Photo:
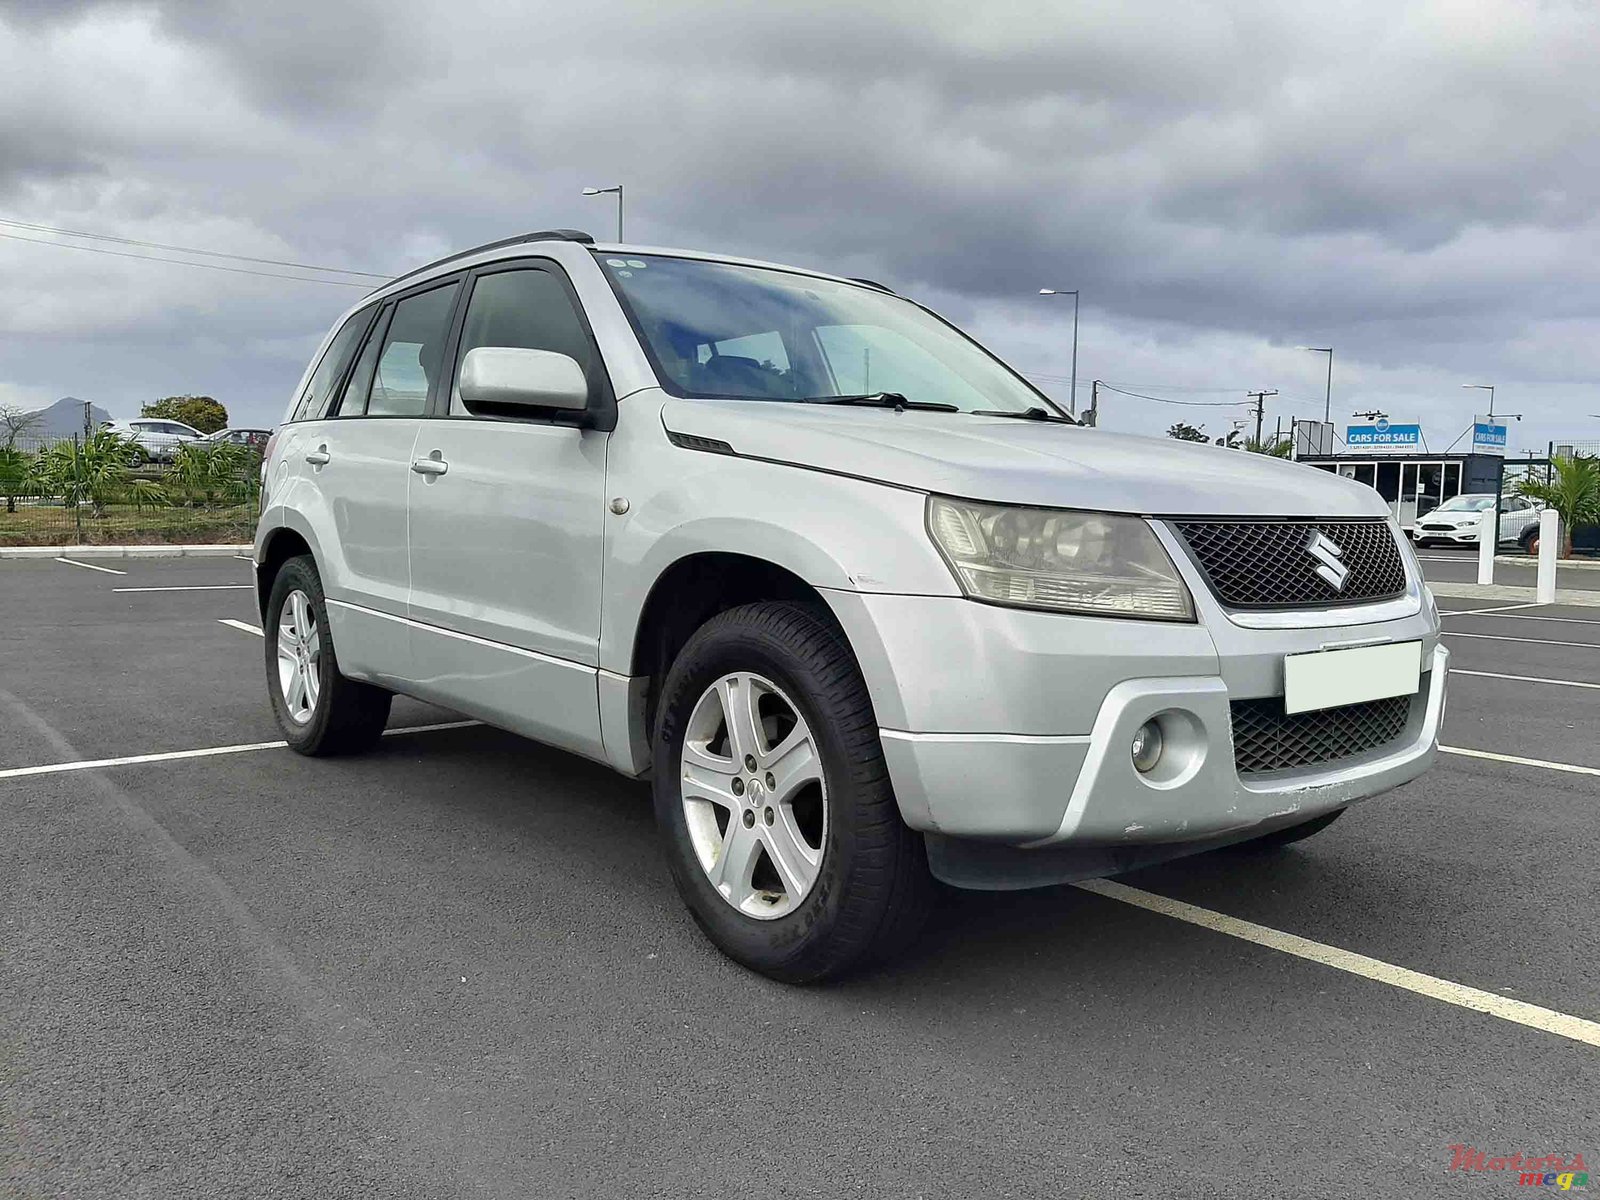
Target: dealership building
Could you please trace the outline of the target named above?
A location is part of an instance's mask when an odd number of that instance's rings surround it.
[[[1392,423],[1382,418],[1369,424],[1347,426],[1343,449],[1335,448],[1332,424],[1298,422],[1295,440],[1297,461],[1350,478],[1374,488],[1387,502],[1403,528],[1410,529],[1418,515],[1426,513],[1448,498],[1463,493],[1497,493],[1507,444],[1507,426],[1499,420],[1481,416],[1475,419],[1471,449],[1464,453],[1441,453],[1427,450],[1420,425]]]

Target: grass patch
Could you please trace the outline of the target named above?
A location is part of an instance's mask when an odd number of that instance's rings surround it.
[[[225,507],[189,507],[137,508],[132,505],[108,505],[103,517],[95,517],[87,505],[74,510],[58,505],[34,505],[19,501],[16,513],[5,512],[0,504],[0,546],[91,544],[194,544],[251,542],[258,517],[254,504]]]

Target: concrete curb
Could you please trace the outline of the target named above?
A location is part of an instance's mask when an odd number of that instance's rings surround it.
[[[1471,583],[1436,582],[1427,585],[1435,596],[1491,601],[1523,602],[1533,604],[1537,602],[1535,588],[1500,585],[1479,585]],[[1554,604],[1600,608],[1600,592],[1558,588]]]
[[[1574,569],[1579,570],[1600,570],[1600,561],[1589,561],[1573,558],[1557,560],[1558,570]],[[1495,562],[1499,564],[1530,566],[1536,566],[1538,561],[1536,557],[1521,555],[1502,555],[1496,555]],[[1469,562],[1475,566],[1477,562],[1476,557],[1472,557]]]
[[[252,553],[253,545],[246,544],[196,545],[88,545],[0,547],[0,559],[53,559],[59,557],[86,558],[156,558],[179,557],[223,557]]]

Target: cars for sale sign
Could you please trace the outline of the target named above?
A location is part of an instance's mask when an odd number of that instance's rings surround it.
[[[1348,447],[1367,446],[1417,446],[1420,441],[1420,424],[1393,424],[1383,417],[1371,424],[1365,425],[1352,425],[1347,427],[1346,443]]]

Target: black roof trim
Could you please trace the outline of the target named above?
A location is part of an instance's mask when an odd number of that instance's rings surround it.
[[[449,255],[397,276],[374,290],[382,290],[399,281],[424,273],[442,265],[486,251],[519,244],[542,241],[566,241],[593,245],[595,240],[590,233],[572,229],[555,229],[532,232],[497,240]]]
[[[893,290],[878,282],[870,279],[858,277],[852,277],[851,281],[860,284],[865,285],[892,295],[897,294]]]

